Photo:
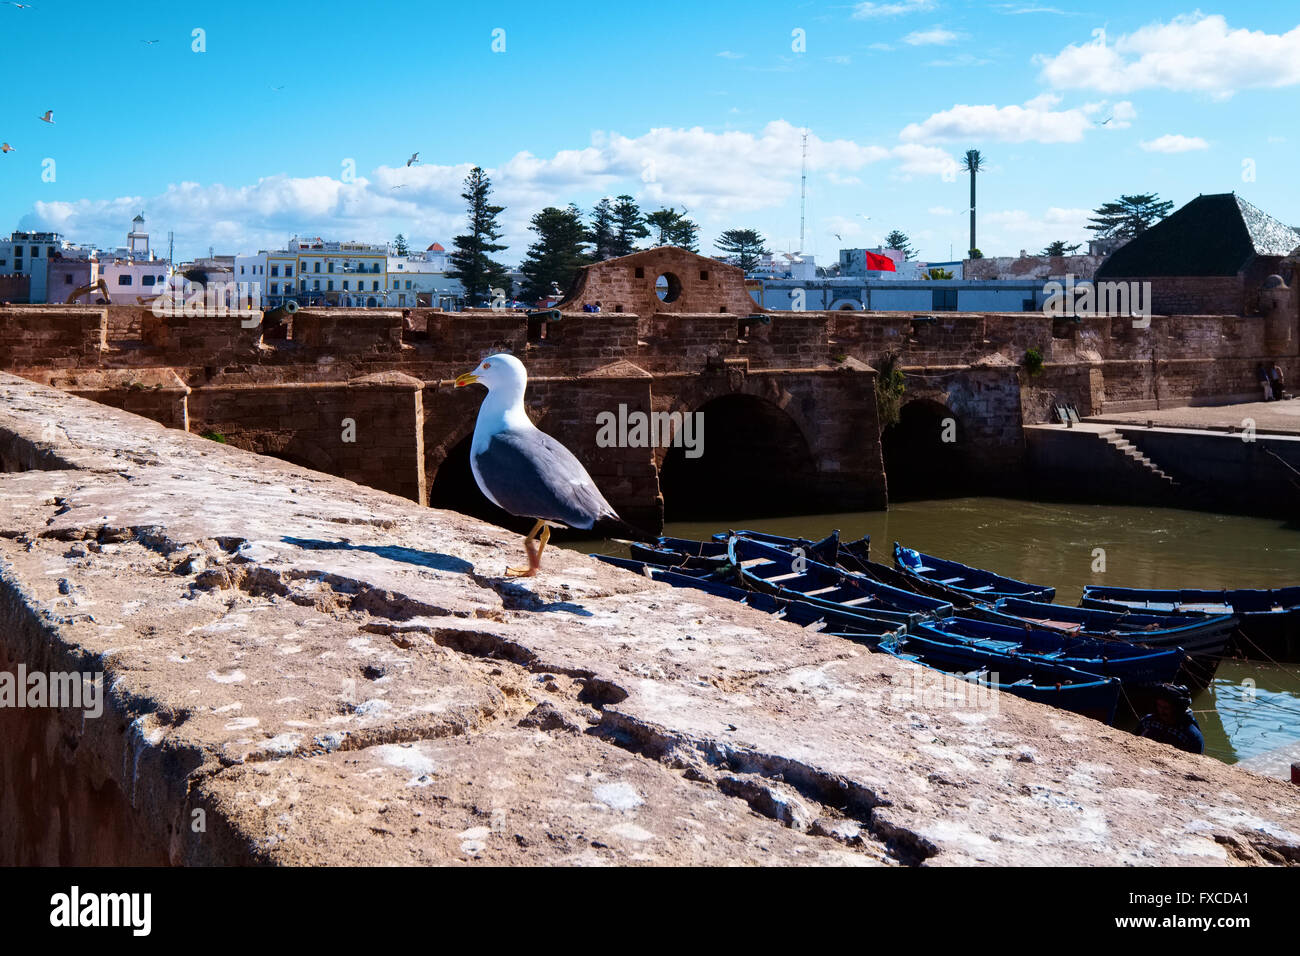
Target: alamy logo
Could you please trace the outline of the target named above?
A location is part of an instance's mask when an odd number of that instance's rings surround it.
[[[151,893],[82,893],[77,885],[73,885],[68,893],[56,893],[51,898],[50,925],[56,927],[129,927],[137,937],[150,935],[151,929]]]
[[[245,316],[253,313],[257,317],[252,326],[261,322],[261,282],[217,282],[205,283],[172,277],[177,280],[168,285],[152,302],[151,310],[158,318],[182,315],[186,316],[239,314]]]
[[[1074,275],[1067,275],[1064,283],[1055,280],[1045,283],[1043,290],[1045,297],[1043,311],[1051,317],[1133,317],[1135,329],[1150,327],[1152,289],[1150,282],[1099,281],[1075,281]]]
[[[19,663],[15,673],[0,670],[0,708],[70,708],[83,709],[88,717],[97,718],[103,713],[103,672],[86,673],[76,672],[28,672],[25,665]]]
[[[629,411],[626,404],[619,404],[617,413],[610,411],[600,412],[596,417],[597,427],[596,446],[603,448],[681,447],[685,449],[685,457],[693,459],[703,455],[704,428],[703,413],[657,412]]]

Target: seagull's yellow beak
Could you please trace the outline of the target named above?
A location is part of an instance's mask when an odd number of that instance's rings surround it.
[[[478,376],[472,372],[468,372],[461,375],[455,380],[454,387],[458,388],[464,386],[476,383],[478,382]]]

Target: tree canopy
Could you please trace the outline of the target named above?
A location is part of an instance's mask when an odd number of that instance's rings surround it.
[[[911,246],[909,237],[904,233],[899,230],[892,230],[886,237],[886,248],[893,249],[904,253],[904,258],[910,260],[916,255],[915,251]]]
[[[1156,194],[1145,194],[1123,195],[1116,201],[1108,202],[1097,208],[1087,227],[1101,238],[1112,238],[1131,239],[1166,217],[1173,209],[1173,201],[1161,201]]]
[[[628,255],[636,249],[636,241],[649,235],[649,230],[645,223],[645,218],[632,196],[624,194],[616,197],[612,210],[614,232],[612,247],[614,256]]]
[[[520,296],[530,302],[543,299],[553,294],[552,282],[564,291],[580,267],[591,261],[584,249],[587,233],[578,208],[571,204],[567,208],[547,207],[532,217],[530,228],[539,237],[529,247],[519,269],[525,277]]]
[[[1055,240],[1047,245],[1040,254],[1043,256],[1062,256],[1073,255],[1082,245],[1078,243],[1067,245],[1064,240]]]
[[[466,303],[472,306],[489,299],[491,288],[508,286],[505,266],[491,258],[491,254],[503,250],[506,246],[497,242],[501,235],[497,218],[505,207],[493,205],[488,201],[492,188],[489,178],[481,167],[474,167],[464,181],[465,190],[461,195],[467,202],[468,233],[454,237],[454,248],[448,257],[452,267],[447,274],[451,277],[459,279],[465,291]]]
[[[656,244],[677,246],[698,252],[698,225],[671,207],[660,209],[645,216],[646,223],[656,232]]]
[[[770,253],[764,247],[765,239],[756,229],[755,228],[725,230],[715,243],[716,248],[734,258],[737,264],[747,273],[753,270],[757,265],[760,257]]]

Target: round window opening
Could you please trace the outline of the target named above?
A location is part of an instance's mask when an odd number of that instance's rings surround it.
[[[676,301],[680,296],[682,289],[680,280],[675,274],[665,273],[657,277],[655,284],[656,295],[662,302],[669,303]]]

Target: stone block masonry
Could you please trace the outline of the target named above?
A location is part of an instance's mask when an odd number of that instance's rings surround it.
[[[0,366],[7,368],[77,368],[98,366],[106,344],[106,308],[68,307],[31,307],[9,306],[0,311]]]
[[[0,475],[0,668],[103,673],[104,715],[94,719],[74,709],[0,708],[0,864],[505,864],[1216,865],[1300,863],[1300,817],[1291,786],[1010,696],[970,702],[939,674],[702,593],[678,591],[565,550],[550,551],[545,575],[523,583],[500,576],[519,556],[519,539],[487,524],[183,433],[10,375],[0,375],[0,454],[10,471]]]

